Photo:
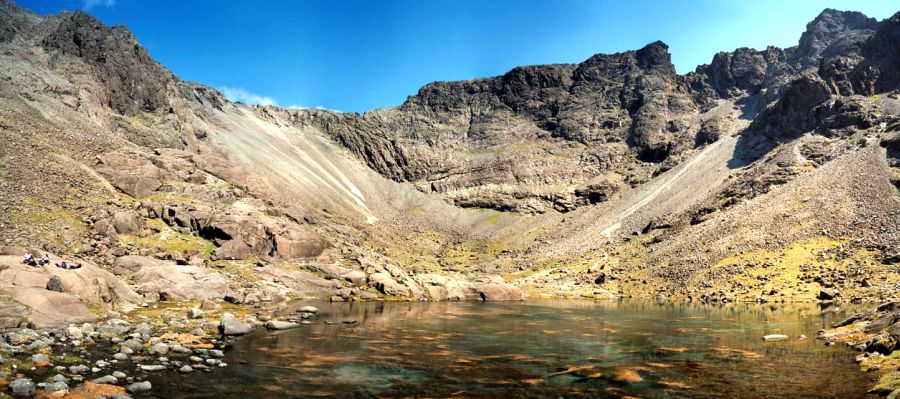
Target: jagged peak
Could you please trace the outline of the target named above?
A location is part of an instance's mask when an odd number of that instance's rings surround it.
[[[671,56],[668,50],[668,45],[661,41],[656,41],[651,43],[650,43],[635,52],[638,66],[643,69],[661,69],[674,75],[675,71],[674,66],[671,61]]]
[[[844,41],[860,40],[874,33],[878,23],[876,19],[869,17],[862,13],[854,11],[843,11],[827,8],[814,19],[806,25],[806,29],[800,38],[795,56],[802,65],[807,66],[814,65],[825,49],[832,44]]]
[[[26,12],[14,2],[11,0],[0,0],[0,10],[4,11],[8,11],[17,13]]]

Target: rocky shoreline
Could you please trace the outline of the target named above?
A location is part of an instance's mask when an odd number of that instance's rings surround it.
[[[314,323],[319,310],[312,306],[303,306],[277,319],[267,310],[210,301],[189,303],[146,305],[123,318],[112,318],[96,323],[71,324],[65,327],[37,329],[21,328],[8,331],[0,335],[0,350],[6,354],[0,358],[0,390],[0,398],[8,394],[15,398],[43,397],[97,397],[124,398],[149,392],[153,387],[148,378],[151,373],[169,372],[185,375],[198,372],[209,372],[229,366],[222,359],[236,337],[250,333],[256,329],[283,330]],[[348,325],[356,320],[341,320]]]
[[[864,312],[856,314],[834,325],[832,329],[822,330],[817,333],[817,338],[825,341],[827,346],[841,343],[861,353],[855,359],[862,372],[874,374],[876,382],[869,393],[885,396],[892,399],[900,397],[900,300],[883,303],[874,308]]]

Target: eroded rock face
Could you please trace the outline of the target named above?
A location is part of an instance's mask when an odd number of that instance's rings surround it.
[[[161,171],[151,162],[134,153],[122,152],[112,152],[97,157],[97,170],[109,177],[111,183],[121,191],[135,198],[142,198],[150,195],[162,186]]]
[[[374,169],[393,180],[413,182],[421,191],[440,193],[456,205],[518,211],[571,210],[567,204],[558,204],[558,198],[572,197],[572,189],[559,189],[568,185],[576,186],[617,166],[635,162],[659,162],[693,147],[693,138],[696,133],[698,108],[685,87],[685,82],[676,74],[665,43],[654,42],[639,50],[609,55],[599,54],[577,65],[547,65],[520,67],[498,77],[458,82],[437,82],[426,85],[399,107],[370,112],[362,116],[311,111],[292,112],[289,118],[299,125],[314,125],[329,133]]]
[[[457,280],[434,274],[421,274],[414,277],[415,281],[423,287],[431,300],[440,301],[518,301],[526,299],[525,295],[519,288],[505,282],[500,277],[483,277],[472,282]]]

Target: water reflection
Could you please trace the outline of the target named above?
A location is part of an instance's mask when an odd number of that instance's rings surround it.
[[[186,377],[154,376],[155,391],[162,397],[210,398],[327,397],[343,398],[432,397],[501,398],[518,397],[773,398],[865,398],[866,382],[846,349],[826,347],[812,339],[797,339],[802,334],[813,338],[817,330],[846,315],[841,311],[823,312],[815,305],[734,305],[722,307],[692,304],[661,304],[637,302],[541,301],[521,303],[385,303],[321,304],[320,323],[277,333],[258,332],[240,341],[226,359],[231,366],[208,375]],[[764,343],[761,336],[774,333],[787,334],[790,340]],[[357,320],[357,324],[343,324],[344,320]]]

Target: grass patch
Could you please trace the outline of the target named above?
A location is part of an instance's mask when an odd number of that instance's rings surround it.
[[[72,355],[68,355],[66,356],[55,356],[53,359],[55,364],[60,365],[72,365],[82,363],[85,361],[80,357]]]
[[[174,202],[184,204],[191,204],[196,205],[200,203],[200,202],[194,199],[180,194],[168,192],[158,192],[143,198],[145,200],[159,203],[163,204],[170,203]]]
[[[163,228],[157,233],[144,237],[128,235],[120,235],[119,240],[121,244],[137,248],[155,248],[168,254],[175,256],[195,251],[201,257],[208,259],[216,247],[213,243],[200,237],[180,233],[166,226],[162,226]]]
[[[249,258],[241,261],[216,261],[214,264],[221,267],[225,272],[244,281],[251,282],[257,282],[262,280],[254,265],[255,261]]]

